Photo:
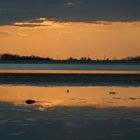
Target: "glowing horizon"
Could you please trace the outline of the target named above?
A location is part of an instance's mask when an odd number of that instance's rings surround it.
[[[129,56],[138,56],[140,53],[140,42],[139,38],[140,34],[140,21],[130,22],[111,22],[107,21],[85,22],[61,22],[50,20],[46,18],[39,18],[33,20],[22,22],[16,22],[12,25],[0,26],[0,50],[1,54],[6,53],[16,54],[21,55],[33,55],[45,57],[50,57],[56,59],[65,59],[71,57],[78,58],[85,57],[89,57],[93,59],[103,59],[105,55],[107,58],[111,59],[118,58],[123,58]]]

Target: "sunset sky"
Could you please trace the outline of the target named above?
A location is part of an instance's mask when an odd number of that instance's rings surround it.
[[[0,53],[10,53],[24,55],[35,55],[47,57],[51,57],[57,59],[64,59],[70,57],[70,56],[78,58],[83,56],[84,57],[88,57],[101,59],[105,56],[109,58],[123,58],[123,57],[140,55],[140,0],[0,0]]]

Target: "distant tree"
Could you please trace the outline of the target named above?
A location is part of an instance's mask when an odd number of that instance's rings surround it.
[[[22,56],[10,54],[2,54],[0,59],[3,60],[50,60],[48,61],[52,60],[54,59],[48,58],[50,57],[45,58],[32,55],[30,56]]]
[[[92,61],[92,59],[88,57],[82,57],[81,56],[80,61]]]
[[[4,54],[2,55],[1,56],[1,60],[18,60],[20,57],[21,56],[9,54]]]
[[[71,61],[78,61],[76,58],[70,57],[66,60]]]
[[[135,57],[130,56],[128,57],[127,57],[121,60],[130,61],[140,61],[140,56],[133,56]]]

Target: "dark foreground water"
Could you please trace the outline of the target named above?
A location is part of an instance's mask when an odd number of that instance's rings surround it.
[[[36,84],[36,86],[32,86],[26,82],[26,85],[20,85],[4,84],[0,85],[0,139],[5,140],[71,140],[140,140],[140,86],[134,86],[130,84],[127,86],[74,86],[41,86]],[[32,104],[27,104],[26,101],[29,100],[33,100]]]
[[[140,140],[140,65],[138,64],[97,64],[92,65],[86,64],[60,64],[0,64],[0,139],[5,140]]]

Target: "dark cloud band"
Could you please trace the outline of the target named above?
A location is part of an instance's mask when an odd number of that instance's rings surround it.
[[[102,20],[103,21],[140,21],[140,0],[0,0],[0,25],[10,25],[16,22],[27,21],[27,20],[36,19],[42,17],[47,18],[54,19],[58,21],[71,21],[75,22],[76,21],[89,22]]]

